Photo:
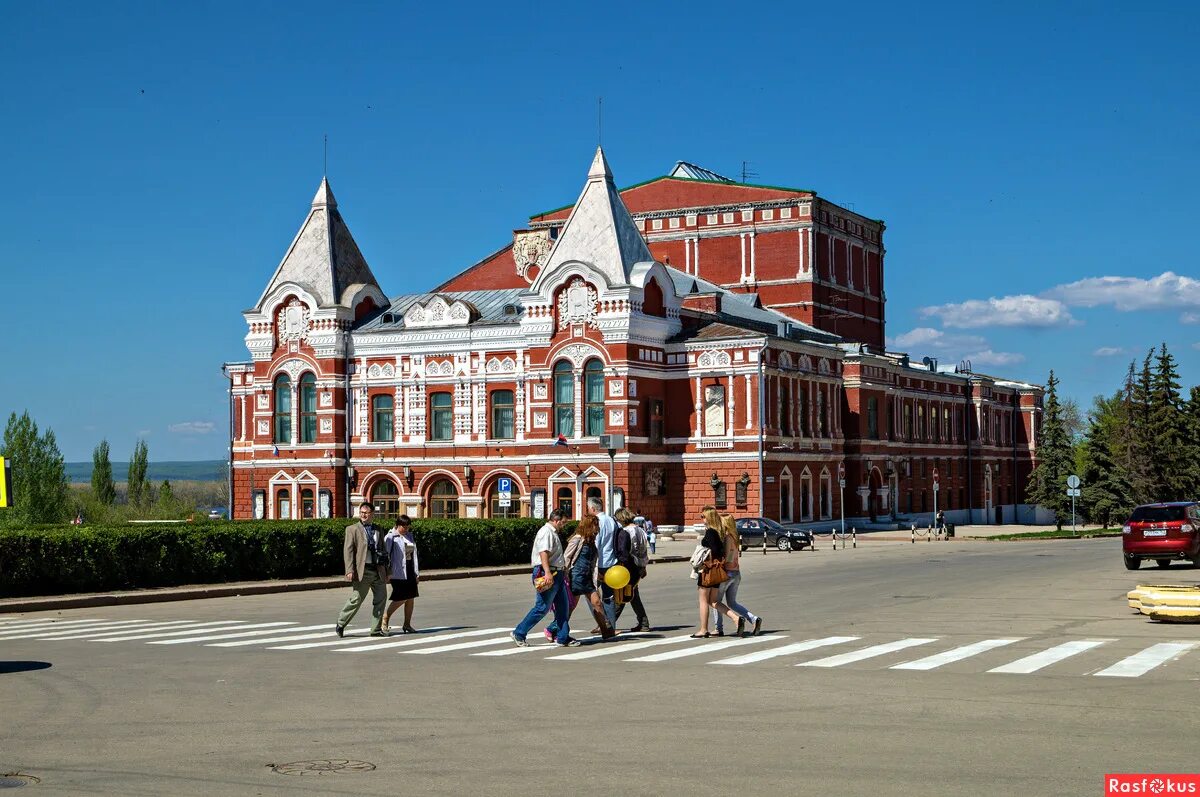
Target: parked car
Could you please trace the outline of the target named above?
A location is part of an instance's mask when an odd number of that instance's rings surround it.
[[[226,518],[226,509],[224,508],[214,507],[208,513],[208,518],[214,520],[220,520]]]
[[[803,529],[786,527],[771,519],[760,517],[736,519],[736,525],[741,542],[741,550],[745,551],[748,547],[762,546],[765,533],[767,545],[784,551],[793,550],[802,550],[806,547],[811,547],[813,543],[811,532]]]
[[[1154,560],[1158,567],[1169,567],[1171,560],[1185,559],[1190,561],[1192,567],[1200,567],[1200,503],[1192,501],[1143,504],[1135,508],[1123,529],[1122,541],[1124,562],[1127,569],[1134,570],[1140,567],[1143,560]]]

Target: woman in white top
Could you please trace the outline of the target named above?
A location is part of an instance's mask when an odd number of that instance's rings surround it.
[[[414,599],[418,597],[419,563],[416,544],[411,531],[411,519],[406,515],[400,515],[397,519],[394,528],[385,536],[384,541],[391,563],[390,582],[392,586],[391,601],[383,615],[382,630],[385,634],[389,633],[390,618],[400,606],[404,607],[402,633],[416,633],[411,623]]]

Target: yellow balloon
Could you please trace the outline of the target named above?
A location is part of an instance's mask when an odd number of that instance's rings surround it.
[[[618,590],[623,588],[630,582],[630,574],[627,568],[622,565],[617,564],[607,570],[604,577],[605,582],[611,589]]]

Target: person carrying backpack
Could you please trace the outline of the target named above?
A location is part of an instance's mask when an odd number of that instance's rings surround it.
[[[634,513],[627,508],[622,508],[614,515],[619,526],[614,541],[615,554],[618,562],[627,568],[630,574],[630,582],[623,591],[630,595],[627,601],[632,605],[639,622],[630,631],[635,632],[650,631],[650,626],[647,615],[641,600],[638,584],[645,575],[648,562],[648,542],[644,532],[634,521]],[[616,604],[615,613],[618,620],[624,607],[624,602]]]

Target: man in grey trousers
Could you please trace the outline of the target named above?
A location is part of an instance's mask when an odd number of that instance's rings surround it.
[[[340,613],[334,632],[340,637],[366,598],[368,591],[372,592],[373,616],[371,636],[386,636],[382,630],[382,622],[386,600],[386,590],[387,580],[384,565],[380,558],[383,550],[383,530],[376,528],[372,522],[373,508],[368,502],[359,506],[359,521],[346,527],[343,552],[347,579],[350,583],[353,591]]]

